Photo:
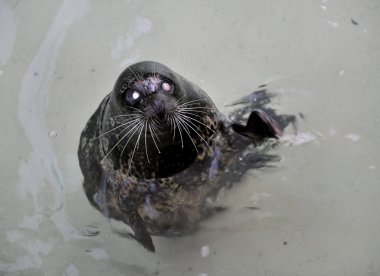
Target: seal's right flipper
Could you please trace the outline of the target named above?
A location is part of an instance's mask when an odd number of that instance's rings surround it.
[[[274,138],[278,139],[282,135],[283,131],[279,124],[273,119],[265,112],[256,108],[250,115],[246,126],[239,123],[233,123],[231,126],[233,130],[239,134],[250,138],[254,140],[254,141],[258,141],[262,140],[266,138]]]
[[[133,230],[135,239],[140,243],[148,250],[152,252],[155,252],[154,244],[153,243],[152,238],[149,234],[147,229],[146,228],[145,223],[136,210],[136,214],[130,215],[129,216],[129,224]]]
[[[130,236],[133,237],[148,250],[152,252],[155,252],[155,248],[151,237],[147,230],[146,226],[144,221],[138,213],[137,211],[133,211],[133,212],[129,211],[131,212],[128,212],[128,216],[123,215],[123,221],[127,224],[133,229],[134,233],[135,234]]]

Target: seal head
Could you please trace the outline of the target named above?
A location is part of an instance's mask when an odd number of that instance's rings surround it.
[[[215,106],[209,98],[203,91],[163,65],[155,62],[140,62],[129,67],[121,74],[116,82],[103,118],[103,123],[101,131],[106,141],[103,140],[105,156],[112,158],[114,167],[118,168],[122,167],[127,175],[147,179],[168,177],[184,169],[196,160],[199,153],[205,151],[212,141],[212,135],[215,130],[216,122]]]

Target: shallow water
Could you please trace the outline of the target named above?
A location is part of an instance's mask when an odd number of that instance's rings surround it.
[[[380,152],[378,142],[380,135],[380,77],[380,9],[378,1],[247,1],[92,1],[88,0],[38,1],[0,1],[0,75],[2,140],[0,211],[0,275],[324,275],[380,275],[380,180]],[[264,82],[277,96],[272,104],[279,112],[298,115],[297,133],[290,127],[273,153],[281,155],[281,161],[264,170],[252,170],[220,200],[229,209],[204,222],[194,235],[172,239],[154,237],[157,253],[149,253],[134,241],[122,238],[113,232],[113,228],[124,229],[122,224],[108,221],[89,204],[81,188],[82,179],[76,154],[80,131],[103,97],[110,91],[117,76],[125,66],[140,60],[160,61],[200,86],[211,96],[222,111],[231,110],[223,105],[255,90]]]

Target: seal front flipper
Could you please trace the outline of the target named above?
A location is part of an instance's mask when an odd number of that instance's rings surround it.
[[[147,228],[144,221],[141,217],[137,211],[129,211],[127,215],[122,214],[122,220],[127,224],[133,229],[134,233],[133,237],[148,250],[152,252],[155,252],[155,248],[151,237],[147,230]]]
[[[248,120],[246,126],[239,123],[233,123],[231,126],[233,130],[239,134],[250,138],[256,141],[260,141],[266,138],[274,138],[278,139],[282,135],[283,131],[279,124],[273,119],[265,112],[256,108],[250,115]]]
[[[140,243],[148,250],[152,252],[155,252],[155,248],[151,237],[147,230],[145,223],[136,210],[136,213],[132,215],[133,219],[131,221],[131,215],[128,217],[130,217],[129,221],[131,226],[134,231],[135,236],[134,234],[136,240]]]

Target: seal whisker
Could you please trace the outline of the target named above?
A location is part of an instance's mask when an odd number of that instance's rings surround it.
[[[136,108],[131,106],[127,106],[127,108],[129,108],[138,112],[142,114],[144,114],[144,112]]]
[[[128,122],[128,126],[118,133],[117,136],[118,137],[126,130],[132,128],[141,121],[141,118],[137,118],[139,119],[136,119],[130,122]],[[128,134],[130,132],[129,130]],[[137,124],[134,124],[135,123]]]
[[[130,136],[124,146],[120,155],[120,157],[121,157],[125,149],[129,142],[136,132],[140,130],[143,126],[143,120],[142,120],[139,122],[129,130],[127,134],[131,132],[133,130],[132,134]],[[124,136],[122,139],[123,139],[126,137]],[[137,142],[138,144],[138,141]]]
[[[152,130],[153,128],[152,136],[155,135],[158,141],[160,142],[159,136],[156,134],[156,132],[160,132],[159,128],[158,130],[157,122],[155,122],[154,117],[151,121],[152,125],[151,123]]]
[[[160,124],[160,122],[156,120],[158,119],[156,117],[152,117],[151,119],[155,126],[158,127]]]
[[[134,118],[142,115],[140,114],[127,114],[123,115],[119,115],[111,116],[110,119],[120,117],[130,117]]]
[[[184,111],[185,112],[182,111],[178,113],[189,115],[194,116],[195,116],[199,118],[203,118],[203,116],[198,114],[193,113],[195,112],[186,111],[188,112]],[[208,114],[210,113],[205,113]]]
[[[147,142],[147,125],[148,121],[149,120],[145,119],[145,128],[144,126],[145,132],[145,136],[144,134],[145,138],[144,136],[145,140],[145,150],[148,163],[150,163],[149,156],[148,157]]]
[[[101,134],[94,139],[97,139],[117,129],[126,125],[130,125],[132,123],[138,120],[138,118],[134,119],[128,121],[125,121],[121,124],[104,133]],[[124,131],[124,130],[128,128],[128,126],[126,128],[122,130],[119,134]]]
[[[198,148],[197,148],[193,139],[191,136],[189,131],[187,127],[188,126],[184,120],[182,118],[178,117],[176,118],[178,118],[178,122],[182,127],[185,131],[195,148],[197,153],[199,153]]]
[[[170,124],[170,128],[173,133],[173,142],[175,139],[175,135],[176,131],[175,131],[176,129],[174,121],[173,116],[172,114],[168,114],[168,116]]]
[[[206,99],[196,99],[198,100],[194,100],[183,103],[180,104],[179,107],[189,105],[189,104],[202,101],[206,101]]]
[[[188,101],[182,104],[188,104],[193,102],[206,101],[206,99],[202,98],[198,98],[200,99],[196,99],[194,100]]]
[[[214,110],[214,108],[208,107],[195,106],[193,107],[179,107],[179,109],[188,110],[196,110],[200,109],[209,110]]]
[[[199,132],[197,131],[192,127],[191,126],[191,125],[195,126],[199,131],[199,129],[195,124],[190,121],[189,122],[187,118],[191,118],[189,117],[182,117],[181,119],[185,122],[187,126],[191,128],[194,132],[196,134],[200,137],[207,146],[211,151],[213,154],[213,150],[205,139],[201,136]]]
[[[142,118],[144,117],[142,115],[138,115],[138,116],[130,118],[127,118],[125,119],[121,122],[120,123],[122,124],[134,122],[141,119]]]
[[[176,102],[177,106],[180,102],[184,97],[185,96],[181,96]]]
[[[141,81],[142,80],[141,76],[132,69],[133,68],[128,67],[128,68],[133,74],[137,79]]]
[[[127,126],[118,133],[117,132],[116,136],[118,139],[122,133],[127,130],[130,129],[131,125],[130,123],[128,126]],[[127,134],[130,132],[129,130]]]
[[[134,128],[138,126],[139,125],[136,125],[124,135],[111,149],[102,159],[103,162],[109,154],[113,151],[124,138],[128,136],[128,135]],[[124,151],[124,148],[123,149]]]
[[[178,128],[179,136],[180,134],[181,144],[182,148],[184,148],[182,133],[182,130],[180,125],[179,125],[177,116],[173,116],[174,121],[173,121]]]
[[[141,134],[143,130],[144,126],[144,124],[142,124],[140,128],[140,130],[139,134],[137,138],[137,141],[134,147],[131,158],[130,159],[128,167],[128,173],[130,173],[130,169],[136,149],[137,147],[138,149],[139,145]]]
[[[181,113],[187,112],[193,114],[191,115],[196,115],[196,113],[200,113],[208,115],[211,113],[209,112],[208,112],[200,110],[190,110],[182,109],[177,111]]]
[[[152,135],[152,139],[159,153],[161,154],[161,151],[160,151],[156,142],[154,138],[154,135],[156,135],[154,132],[154,130],[153,132],[150,124],[148,125],[149,127],[150,132]]]
[[[208,126],[199,120],[196,119],[184,114],[180,112],[177,113],[187,118],[200,124],[204,126],[214,133],[216,131],[212,129]]]

